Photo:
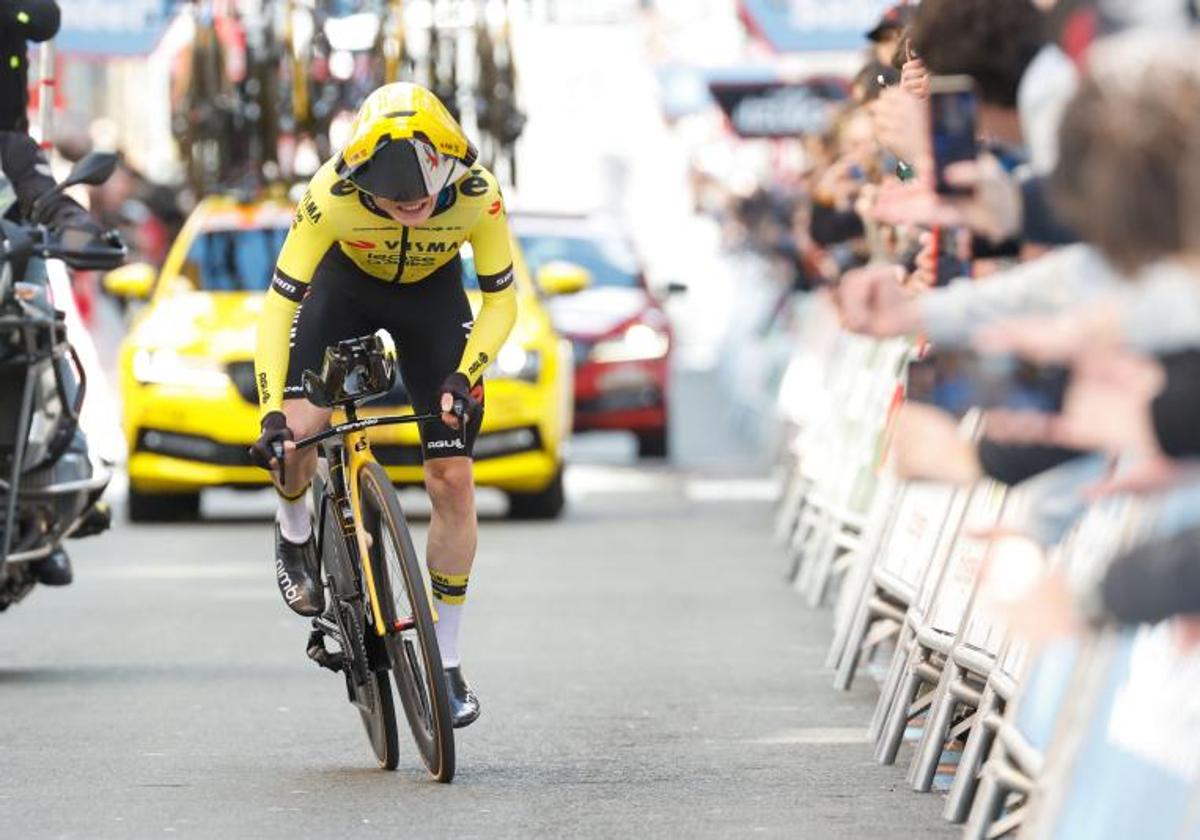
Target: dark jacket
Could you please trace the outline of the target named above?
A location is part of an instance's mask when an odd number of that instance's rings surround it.
[[[0,130],[28,130],[28,122],[26,114],[28,102],[28,66],[27,51],[29,42],[42,42],[54,37],[60,26],[60,11],[55,0],[0,0]]]
[[[11,131],[0,131],[0,167],[16,195],[16,205],[5,215],[12,220],[29,220],[33,204],[39,196],[56,186],[46,159],[31,137],[23,132]],[[45,217],[51,227],[75,227],[99,230],[99,226],[76,201],[64,195],[57,195],[49,203]]]
[[[1121,624],[1155,623],[1175,616],[1200,614],[1200,528],[1183,532],[1169,539],[1139,546],[1115,561],[1106,572],[1100,590],[1103,612]]]

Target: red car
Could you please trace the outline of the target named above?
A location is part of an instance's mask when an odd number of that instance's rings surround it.
[[[668,453],[668,401],[671,367],[672,334],[668,318],[658,299],[650,292],[630,240],[611,224],[587,217],[516,214],[511,221],[532,276],[543,277],[546,269],[569,262],[587,271],[588,281],[582,289],[568,294],[556,294],[544,283],[539,283],[548,294],[546,304],[556,330],[573,343],[575,363],[575,430],[630,430],[636,435],[640,457],[665,457]]]

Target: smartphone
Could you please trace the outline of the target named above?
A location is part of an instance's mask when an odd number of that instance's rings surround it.
[[[953,164],[976,159],[977,153],[978,117],[978,96],[975,82],[971,77],[963,75],[933,76],[930,81],[930,115],[936,186],[936,190],[940,195],[955,196],[970,195],[970,190],[950,185],[945,179],[945,169]]]
[[[972,267],[970,257],[970,237],[964,229],[956,227],[940,227],[934,229],[935,286],[939,287],[946,286],[958,279],[970,277]]]

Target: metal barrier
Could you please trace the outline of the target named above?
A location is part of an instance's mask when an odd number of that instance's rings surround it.
[[[1095,580],[1120,549],[1200,520],[1200,485],[1152,500],[1115,497],[1088,506],[1078,491],[1109,468],[1100,456],[1085,457],[1011,490],[987,480],[965,487],[899,480],[887,463],[888,423],[901,397],[913,346],[901,340],[880,342],[839,332],[829,308],[813,304],[779,393],[785,479],[775,522],[777,537],[789,555],[792,583],[810,607],[835,594],[833,639],[827,660],[836,689],[847,690],[866,661],[888,662],[869,732],[879,762],[894,763],[905,740],[918,732],[907,777],[913,790],[929,792],[948,746],[961,751],[946,798],[945,819],[965,824],[965,837],[988,838],[1019,832],[1022,837],[1200,837],[1200,652],[1170,657],[1166,627],[1123,636],[1090,636],[1031,651],[985,606],[980,584],[991,531],[1019,529],[1048,545],[1047,562],[1075,581]],[[959,432],[969,438],[979,434],[978,412],[964,419]]]

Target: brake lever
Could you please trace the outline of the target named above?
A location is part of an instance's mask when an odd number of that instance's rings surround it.
[[[457,419],[459,424],[458,429],[461,442],[466,446],[466,434],[469,417],[466,408],[466,401],[461,398],[455,398],[451,408],[451,412]]]
[[[285,459],[284,456],[285,449],[283,440],[272,442],[272,451],[278,463],[279,483],[282,488],[286,483]]]

